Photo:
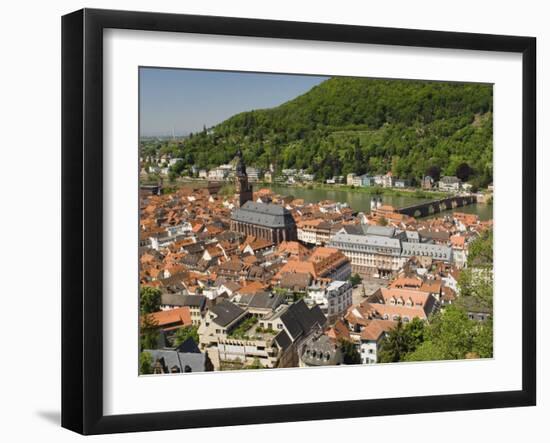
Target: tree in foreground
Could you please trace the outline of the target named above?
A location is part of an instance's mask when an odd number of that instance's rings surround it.
[[[493,230],[487,230],[481,234],[479,238],[475,239],[468,247],[468,257],[467,261],[468,267],[493,267]]]
[[[399,320],[395,328],[390,331],[387,336],[382,341],[378,355],[378,361],[383,363],[403,361],[406,355],[414,351],[423,341],[425,333],[425,326],[422,320],[416,318],[406,324]]]
[[[341,351],[343,355],[343,363],[347,365],[360,364],[361,362],[361,358],[359,353],[356,347],[353,343],[348,340],[340,340]]]
[[[255,357],[252,363],[246,366],[244,366],[244,369],[264,369],[264,367],[261,363],[258,357]]]
[[[460,296],[455,304],[467,311],[479,311],[492,313],[493,309],[493,235],[492,230],[485,232],[477,239],[472,242],[469,247],[468,260],[468,267],[461,272],[458,281],[458,286]]]
[[[491,312],[493,308],[493,286],[491,270],[470,268],[471,269],[464,269],[461,273],[458,280],[458,285],[460,297],[456,300],[456,305],[463,308],[466,311],[477,311],[481,310]]]
[[[406,355],[404,361],[411,361],[450,360],[469,358],[492,358],[493,340],[493,331],[491,319],[486,322],[478,322],[469,319],[465,310],[456,306],[450,306],[435,316],[426,330],[424,342],[413,352]]]
[[[161,295],[162,293],[160,289],[148,286],[142,286],[140,289],[140,311],[141,315],[144,315],[159,311],[161,302]]]
[[[153,370],[152,369],[152,363],[153,365],[151,353],[146,352],[141,352],[139,358],[139,374],[142,375],[152,374]]]
[[[160,333],[158,330],[158,325],[154,318],[149,314],[145,314],[147,315],[142,316],[141,322],[140,335],[140,340],[141,350],[148,349],[157,349]]]
[[[474,337],[472,352],[478,358],[493,358],[493,321],[491,316],[486,321],[478,324],[476,329],[476,333]]]
[[[197,326],[187,326],[177,329],[177,330],[174,336],[174,346],[178,346],[186,341],[187,339],[192,338],[197,345],[199,343],[198,328]]]

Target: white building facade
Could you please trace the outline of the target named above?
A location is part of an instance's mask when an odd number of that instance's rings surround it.
[[[344,314],[352,304],[352,285],[347,281],[340,281],[336,280],[331,282],[321,281],[315,281],[308,289],[306,300],[309,304],[315,304],[319,305],[324,315],[328,318],[329,322]]]

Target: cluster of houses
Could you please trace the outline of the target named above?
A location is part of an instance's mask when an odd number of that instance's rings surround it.
[[[394,177],[391,171],[383,175],[372,175],[366,174],[358,175],[352,172],[346,176],[346,182],[347,186],[362,187],[377,186],[385,188],[406,188],[411,186],[411,182],[406,179]],[[421,188],[425,190],[438,190],[443,192],[456,193],[463,191],[468,192],[472,189],[472,185],[461,181],[458,177],[452,176],[444,176],[436,181],[430,176],[426,176],[422,179]],[[327,181],[327,183],[337,183],[337,181]]]
[[[367,187],[376,186],[386,188],[394,188],[401,189],[411,187],[411,182],[407,179],[394,177],[391,171],[381,175],[377,175],[349,173],[345,176],[335,176],[326,180],[326,184],[344,184],[356,187]],[[314,182],[315,176],[302,169],[283,169],[280,174],[275,175],[273,163],[267,170],[250,166],[245,167],[249,182],[260,182],[284,184],[291,185]],[[436,190],[449,193],[470,192],[473,185],[464,182],[455,176],[444,176],[437,180],[428,175],[421,180],[421,188],[425,190]],[[171,167],[184,159],[173,157],[169,154],[164,154],[158,157],[148,157],[139,159],[142,165],[147,164],[147,169],[142,168],[142,175],[151,174],[157,174],[168,176]],[[205,169],[199,169],[195,166],[191,166],[191,173],[201,179],[216,182],[232,181],[235,177],[235,164],[223,164],[209,170]]]
[[[372,175],[366,174],[358,175],[354,173],[347,174],[346,183],[349,186],[361,187],[378,186],[386,188],[405,188],[410,186],[409,180],[394,177],[391,171],[390,171],[383,175]]]
[[[199,178],[211,181],[230,181],[234,179],[235,175],[235,166],[231,164],[222,164],[215,168],[209,170],[203,169],[198,170],[198,176]],[[262,169],[249,166],[246,169],[247,174],[251,182],[256,182],[260,181],[263,177],[263,173]]]
[[[275,174],[275,168],[272,163],[267,170],[250,166],[245,167],[249,182],[261,182],[291,185],[313,183],[316,176],[302,169],[282,169],[279,174]],[[407,179],[394,177],[390,170],[386,174],[378,175],[349,173],[345,176],[334,176],[324,181],[328,184],[343,184],[356,187],[368,187],[375,186],[385,188],[394,188],[401,189],[411,187],[411,182]],[[420,187],[424,190],[436,190],[450,193],[471,192],[472,185],[461,180],[455,176],[444,176],[437,180],[428,175],[421,180]],[[184,159],[167,154],[155,156],[140,157],[141,175],[153,174],[168,176],[171,168]],[[235,164],[229,163],[220,165],[209,170],[197,168],[194,164],[190,168],[190,173],[200,179],[215,182],[223,182],[235,180]],[[480,192],[477,197],[482,201],[487,197]],[[493,192],[491,184],[488,190],[489,194]]]
[[[158,346],[143,351],[152,357],[153,374],[253,368],[272,368],[345,364],[347,358],[341,343],[350,342],[364,363],[375,363],[381,342],[398,321],[408,322],[416,318],[427,322],[433,313],[456,300],[458,274],[466,262],[469,244],[484,230],[491,228],[491,222],[481,222],[476,215],[457,213],[444,218],[420,220],[398,214],[382,204],[369,214],[356,213],[346,205],[328,201],[313,203],[277,195],[266,189],[255,192],[247,181],[248,170],[240,158],[236,168],[236,197],[217,195],[217,188],[180,188],[171,194],[159,195],[143,190],[140,196],[140,286],[157,288],[161,293],[160,311],[149,314],[147,321],[161,332]],[[377,279],[377,289],[367,294],[360,285],[353,288],[353,274]],[[181,328],[194,329],[199,341],[190,338],[176,346],[173,339]],[[380,227],[381,212],[388,223]]]
[[[422,181],[422,188],[428,190],[436,188],[440,191],[453,193],[457,193],[462,191],[466,192],[470,192],[473,186],[469,183],[464,182],[455,176],[445,176],[441,177],[439,181],[435,181],[431,176],[425,176]]]
[[[178,157],[174,157],[169,154],[162,154],[157,156],[151,156],[140,157],[140,175],[145,176],[148,174],[156,174],[164,176],[168,176],[171,168],[184,159]],[[191,169],[193,173],[198,172],[198,168],[192,165]]]
[[[314,174],[308,173],[302,169],[285,169],[281,170],[280,174],[275,174],[274,166],[270,165],[269,169],[265,170],[260,168],[249,166],[245,167],[249,182],[257,182],[262,181],[268,183],[275,183],[292,185],[302,183],[312,183],[315,177]],[[198,171],[198,177],[205,180],[216,181],[232,181],[235,176],[235,166],[231,164],[223,164],[210,170],[202,169]],[[343,181],[343,176],[339,178]]]

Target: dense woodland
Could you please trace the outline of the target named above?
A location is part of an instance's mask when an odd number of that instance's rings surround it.
[[[238,147],[242,149],[247,164],[264,168],[274,165],[277,171],[286,168],[305,169],[321,180],[351,172],[381,174],[391,170],[395,176],[412,180],[417,183],[427,172],[433,175],[458,175],[482,188],[492,182],[492,132],[492,85],[355,78],[331,78],[302,95],[275,108],[240,113],[213,127],[192,135],[181,143],[170,142],[142,144],[142,154],[167,153],[184,159],[177,167],[177,173],[185,173],[191,165],[208,169],[231,161]]]

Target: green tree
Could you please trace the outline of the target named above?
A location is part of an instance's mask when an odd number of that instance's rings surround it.
[[[230,184],[226,184],[222,186],[218,192],[218,196],[219,195],[223,197],[229,197],[234,195],[236,191],[234,185]]]
[[[198,328],[197,326],[188,326],[177,329],[177,330],[174,336],[173,343],[174,341],[174,346],[178,346],[187,340],[187,339],[192,338],[197,344],[199,343]]]
[[[474,338],[476,333],[475,322],[469,319],[465,311],[452,305],[440,312],[431,319],[430,325],[426,329],[423,342],[419,345],[417,349],[405,356],[404,360],[409,361],[444,360],[461,359],[465,358],[466,354],[473,350]]]
[[[244,367],[244,369],[264,369],[264,367],[261,363],[258,357],[256,357],[251,364]]]
[[[379,226],[387,226],[388,224],[388,220],[383,216],[379,218],[378,223]]]
[[[468,250],[467,268],[462,270],[458,279],[459,297],[456,304],[462,307],[466,310],[485,310],[492,311],[493,307],[493,232],[490,230],[484,233],[470,244]]]
[[[140,291],[140,311],[141,315],[149,314],[160,310],[161,296],[162,293],[160,289],[148,286],[141,286]]]
[[[151,354],[147,352],[140,352],[139,359],[139,374],[142,375],[152,374],[153,370],[152,369],[152,365],[153,363]]]
[[[408,323],[404,323],[399,319],[395,328],[394,327],[382,341],[378,355],[378,361],[383,363],[403,361],[407,354],[415,351],[419,345],[423,342],[425,333],[425,323],[421,320],[416,318]]]
[[[170,170],[168,174],[169,182],[173,184],[175,181],[177,177],[176,173],[174,171]]]
[[[247,333],[255,324],[259,321],[257,317],[251,316],[244,320],[235,328],[228,334],[229,337],[236,338],[244,339],[248,338]]]
[[[359,274],[355,273],[349,277],[349,282],[353,285],[351,286],[355,287],[362,283],[362,279]]]
[[[487,230],[481,234],[481,236],[474,240],[468,247],[468,259],[467,261],[468,267],[493,267],[493,230]]]
[[[403,357],[403,361],[430,361],[445,360],[446,357],[442,349],[435,344],[435,342],[427,341],[420,344],[416,350],[411,353],[407,354]]]
[[[433,165],[426,170],[425,175],[432,177],[432,178],[435,182],[439,181],[441,174],[441,169],[439,166]]]
[[[476,354],[480,358],[493,358],[493,321],[491,315],[487,320],[478,324],[476,328],[476,333],[474,337],[472,352]]]
[[[493,307],[493,288],[492,269],[478,268],[469,268],[461,271],[458,281],[459,296],[455,305],[462,307],[467,311],[480,309],[492,311]]]
[[[470,166],[466,163],[462,163],[457,166],[456,172],[456,176],[463,181],[467,181],[473,173],[474,172]]]
[[[141,350],[148,349],[157,349],[160,333],[158,330],[158,322],[156,322],[152,315],[146,314],[142,316],[140,331],[140,344]]]
[[[440,313],[432,319],[428,333],[428,339],[439,345],[444,350],[444,354],[449,358],[463,358],[467,352],[471,350],[473,342],[473,328],[474,324],[467,316],[466,312],[451,306]]]
[[[344,364],[348,365],[361,364],[361,359],[360,354],[354,344],[348,340],[340,340],[340,345],[343,356],[343,360]]]

